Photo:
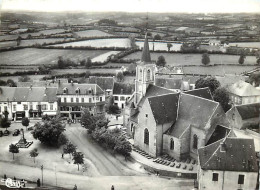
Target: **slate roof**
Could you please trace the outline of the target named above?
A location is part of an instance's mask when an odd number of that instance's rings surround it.
[[[144,46],[142,52],[142,54],[141,61],[145,63],[143,64],[147,63],[150,63],[151,62],[151,58],[149,49],[149,45],[147,35],[145,37]]]
[[[76,89],[80,88],[80,91],[79,95],[84,95],[88,94],[88,91],[91,90],[92,90],[94,95],[104,94],[104,91],[96,84],[84,84],[72,83],[68,83],[64,84],[61,83],[58,88],[57,94],[60,95],[64,94],[63,91],[66,87],[68,90],[68,95],[76,95]]]
[[[255,172],[257,172],[258,168],[256,158],[254,143],[254,139],[247,139],[232,137],[228,137],[212,144],[199,149],[198,148],[199,160],[200,165],[203,170],[211,170],[232,171]],[[220,151],[221,143],[224,143],[225,151]]]
[[[167,133],[175,137],[179,138],[189,126],[192,126],[201,129],[205,129],[205,127],[208,122],[212,116],[216,109],[219,104],[216,102],[199,97],[192,95],[184,93],[180,93],[179,102],[178,118],[175,124],[171,127]]]
[[[155,120],[157,124],[161,124],[166,123],[175,122],[177,117],[178,104],[179,94],[177,93],[175,94],[169,94],[157,96],[149,97],[148,100],[149,103]]]
[[[53,102],[57,101],[56,92],[57,94],[57,88],[33,87],[32,88],[26,87],[5,87],[3,88],[2,89],[3,93],[0,97],[0,101],[7,101],[7,98],[9,98],[9,101],[22,102]]]
[[[213,98],[211,94],[210,90],[207,86],[206,88],[202,88],[186,91],[184,91],[184,93],[196,96],[210,100],[213,100]]]
[[[172,90],[157,86],[150,84],[147,88],[147,90],[145,96],[142,98],[138,104],[138,106],[142,106],[146,98],[154,96],[157,96],[165,94],[175,93],[177,91]]]
[[[260,90],[256,89],[255,87],[250,84],[240,80],[236,83],[228,87],[228,91],[233,94],[240,96],[260,96]]]
[[[112,77],[101,77],[91,76],[89,79],[89,83],[92,84],[96,84],[102,88],[100,89],[107,90],[112,90],[113,88],[114,82],[114,78]]]
[[[227,135],[231,133],[231,130],[228,128],[218,125],[217,125],[209,139],[206,145],[208,145],[218,141],[221,139],[225,138]],[[231,134],[234,135],[234,133]]]
[[[113,95],[118,94],[126,95],[130,95],[134,93],[135,86],[134,85],[134,84],[119,83],[115,82],[113,88]]]
[[[165,78],[164,78],[156,78],[155,81],[155,85],[158,86],[170,89],[181,89],[182,83],[182,79]]]
[[[236,108],[242,119],[245,120],[247,119],[260,117],[260,103],[255,103],[253,104],[249,104],[237,105]]]

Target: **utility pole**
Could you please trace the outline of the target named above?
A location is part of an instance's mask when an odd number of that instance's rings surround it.
[[[43,185],[43,165],[41,165],[42,178],[42,187]]]

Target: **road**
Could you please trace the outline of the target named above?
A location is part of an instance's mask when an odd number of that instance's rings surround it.
[[[193,180],[184,179],[162,178],[154,176],[110,176],[90,177],[60,172],[55,173],[53,170],[43,169],[43,181],[45,185],[47,184],[52,186],[56,186],[56,180],[55,176],[57,176],[57,186],[65,188],[72,189],[76,183],[78,190],[110,190],[111,185],[115,185],[115,190],[168,190],[172,189],[179,190],[192,190]],[[0,176],[6,175],[11,178],[14,176],[18,179],[22,178],[26,180],[35,181],[39,178],[41,179],[41,172],[40,168],[30,167],[31,166],[18,165],[6,162],[0,162]]]
[[[69,139],[73,144],[77,146],[77,149],[83,153],[84,153],[85,157],[92,161],[92,162],[102,176],[119,176],[132,175],[136,174],[136,171],[130,169],[125,162],[126,161],[121,160],[121,161],[113,156],[109,152],[105,150],[97,144],[91,141],[92,140],[87,137],[87,131],[78,124],[73,124],[75,125],[67,126],[66,129],[66,134]]]

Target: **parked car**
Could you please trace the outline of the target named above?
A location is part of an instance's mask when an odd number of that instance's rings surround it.
[[[4,136],[3,135],[3,131],[0,131],[0,137]]]
[[[10,131],[6,130],[5,130],[3,134],[4,136],[8,136],[10,133]]]
[[[20,130],[19,129],[15,129],[13,133],[13,136],[18,136],[20,134]]]
[[[34,128],[35,127],[31,126],[26,129],[29,131],[30,131],[34,129]]]

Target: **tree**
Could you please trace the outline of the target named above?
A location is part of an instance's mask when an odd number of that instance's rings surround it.
[[[22,39],[21,36],[18,36],[17,40],[16,38],[17,46],[21,45],[20,44]]]
[[[13,154],[13,161],[14,159],[14,154],[15,154],[19,153],[19,149],[16,145],[12,144],[10,144],[9,147],[9,152]]]
[[[65,154],[69,154],[70,156],[71,158],[71,156],[75,151],[76,153],[76,146],[71,143],[72,142],[67,142],[63,148],[64,155]]]
[[[120,135],[122,136],[117,137],[116,142],[114,148],[115,151],[125,156],[125,158],[130,155],[131,150],[132,152],[132,147],[130,143],[125,137],[126,136]]]
[[[208,54],[209,53],[203,53],[202,58],[202,64],[204,65],[208,65],[210,62],[210,58]]]
[[[116,75],[117,80],[118,82],[122,82],[124,80],[124,76],[122,72],[118,72]]]
[[[75,152],[73,155],[74,164],[77,164],[78,166],[78,172],[79,170],[79,166],[80,164],[84,164],[84,155],[80,152]]]
[[[59,69],[63,69],[65,67],[65,63],[62,56],[59,56],[58,59],[57,66]]]
[[[92,59],[91,61],[90,57],[88,57],[86,62],[85,65],[86,68],[90,68],[92,65]]]
[[[246,56],[242,53],[239,58],[238,63],[240,64],[244,64],[244,63]]]
[[[128,66],[128,71],[131,73],[135,73],[136,71],[136,64],[132,63]]]
[[[11,87],[16,87],[17,86],[15,82],[11,79],[8,79],[7,81],[7,85]]]
[[[34,149],[30,152],[30,157],[34,158],[34,162],[35,164],[35,159],[39,154],[37,149],[36,148]]]
[[[162,66],[163,68],[166,64],[166,62],[164,56],[163,57],[162,55],[158,57],[156,64],[158,66]]]
[[[58,146],[65,145],[68,141],[67,137],[63,134],[62,133],[58,139]]]
[[[259,66],[260,64],[260,51],[256,52],[256,62]]]
[[[154,40],[161,40],[162,39],[160,35],[158,34],[157,33],[154,37]]]
[[[91,72],[90,71],[86,71],[85,74],[84,78],[85,76],[85,78],[89,78],[91,74]]]
[[[29,76],[25,75],[18,78],[19,83],[20,82],[29,82],[31,80]]]
[[[28,126],[29,126],[30,121],[27,117],[23,117],[25,118],[22,118],[22,125],[26,127],[26,131]]]
[[[256,87],[260,86],[260,72],[258,72],[250,74],[249,78],[247,82],[248,82],[252,85]]]
[[[216,89],[214,93],[213,98],[216,102],[219,102],[225,112],[227,112],[231,107],[231,105],[229,103],[230,100],[228,91],[224,88],[222,87],[220,87]]]
[[[49,146],[56,146],[56,147],[60,146],[59,141],[60,143],[59,138],[64,138],[62,137],[64,130],[65,132],[65,126],[62,124],[60,119],[58,119],[54,118],[54,119],[44,121],[41,123],[39,122],[35,124],[35,128],[33,132],[32,133],[34,138],[39,140],[42,141],[40,142]]]
[[[170,50],[173,45],[171,43],[167,43],[168,52],[169,50],[170,52]]]
[[[208,87],[210,90],[212,95],[213,93],[214,95],[215,90],[219,87],[220,87],[220,82],[214,77],[204,77],[206,78],[201,78],[196,81],[195,83],[195,87],[196,89],[201,88],[203,88]]]
[[[81,126],[89,130],[88,131],[90,134],[95,128],[95,123],[96,121],[94,116],[90,114],[90,112],[86,109],[84,109],[82,114],[81,121]]]
[[[11,124],[11,122],[9,122],[7,117],[5,117],[1,119],[1,127],[6,129],[6,131],[8,127],[9,128]]]
[[[87,65],[86,64],[86,60],[84,59],[80,61],[80,65],[83,66]]]

